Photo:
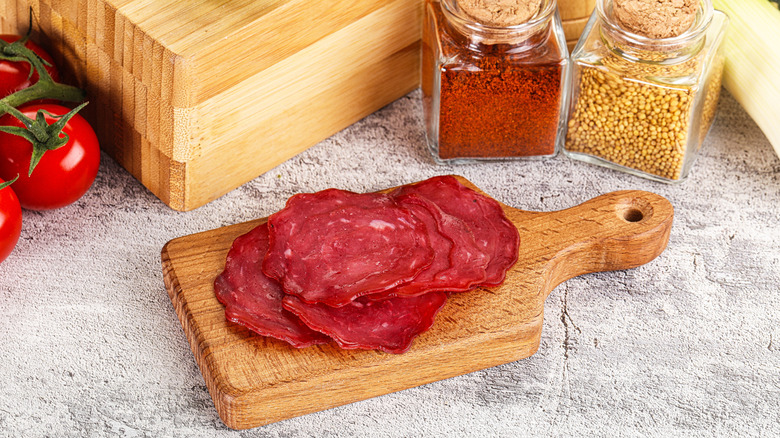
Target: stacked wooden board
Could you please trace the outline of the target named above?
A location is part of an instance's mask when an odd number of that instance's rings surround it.
[[[51,50],[72,81],[88,90],[90,104],[83,112],[96,129],[103,149],[168,205],[177,210],[190,210],[205,204],[284,161],[414,89],[419,83],[419,46],[422,0],[379,0],[368,2],[333,0],[238,0],[226,2],[195,0],[0,0],[0,33],[25,33],[32,9],[35,39]]]

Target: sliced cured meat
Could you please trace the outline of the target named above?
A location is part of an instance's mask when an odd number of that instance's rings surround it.
[[[468,188],[451,176],[442,176],[399,188],[388,194],[361,194],[335,189],[293,196],[281,211],[271,216],[267,223],[236,239],[228,254],[225,269],[214,281],[216,296],[224,304],[227,319],[246,326],[258,334],[284,340],[298,348],[334,340],[344,349],[379,349],[393,354],[408,351],[415,337],[429,328],[451,292],[467,291],[477,286],[492,286],[502,283],[509,268],[518,260],[519,232],[505,216],[499,203]]]
[[[293,296],[286,296],[283,301],[284,307],[294,313],[309,326],[333,338],[342,349],[377,349],[394,354],[403,353],[409,349],[415,337],[429,329],[433,323],[436,315],[446,302],[448,294],[439,292],[433,292],[413,297],[398,297],[375,301],[365,298],[359,298],[348,305],[336,308],[320,304],[308,304]]]
[[[311,329],[300,321],[295,315],[283,308],[282,303],[284,293],[278,282],[266,276],[261,269],[261,262],[268,248],[268,227],[264,224],[235,239],[227,256],[225,270],[215,279],[214,286],[217,299],[226,306],[225,315],[228,320],[240,324],[261,335],[283,340],[298,348],[330,342],[330,338],[320,332]]]
[[[408,209],[425,224],[429,231],[430,241],[435,253],[434,260],[430,266],[426,268],[412,281],[402,284],[379,295],[383,297],[394,296],[411,296],[433,291],[461,292],[470,290],[473,285],[483,282],[486,278],[486,267],[490,259],[477,245],[473,235],[468,227],[460,220],[444,212],[432,201],[413,194],[399,195],[396,199],[399,204]]]
[[[453,176],[438,176],[418,183],[400,187],[392,192],[393,196],[416,194],[432,201],[440,207],[443,211],[464,221],[472,231],[478,245],[484,253],[489,254],[491,258],[486,268],[487,276],[481,285],[488,286],[500,285],[504,280],[507,270],[517,261],[519,246],[519,234],[516,228],[506,217],[500,205],[497,201],[482,195],[464,186]]]
[[[361,194],[329,188],[322,192],[292,196],[284,209],[269,217],[270,247],[263,264],[266,274],[279,280],[285,292],[296,296],[308,303],[321,303],[335,307],[346,305],[359,296],[385,291],[414,278],[433,261],[434,252],[430,244],[426,226],[407,209],[400,206],[390,196],[375,193]]]

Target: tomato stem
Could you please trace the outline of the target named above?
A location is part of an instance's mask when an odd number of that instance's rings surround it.
[[[83,103],[62,116],[55,115],[43,110],[38,111],[34,120],[28,117],[15,108],[11,108],[8,112],[22,123],[25,127],[11,126],[0,126],[0,131],[15,135],[22,137],[31,143],[32,147],[32,154],[28,174],[29,177],[43,156],[45,152],[59,148],[67,144],[69,137],[62,130],[67,122],[85,106],[88,102]],[[56,123],[48,124],[46,120],[46,115],[56,119]]]
[[[17,180],[18,180],[19,176],[17,173],[17,176],[11,180],[6,182],[0,183],[0,190],[4,189],[4,188],[9,186]]]
[[[28,102],[41,99],[52,99],[70,102],[82,102],[86,97],[84,90],[68,85],[55,82],[46,69],[43,60],[31,50],[24,45],[24,39],[9,43],[0,39],[0,60],[29,63],[32,67],[31,72],[37,72],[39,78],[36,83],[29,87],[14,93],[0,100],[0,116],[9,112],[8,107],[16,108]]]

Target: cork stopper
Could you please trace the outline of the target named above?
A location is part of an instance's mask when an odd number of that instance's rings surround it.
[[[614,16],[621,27],[631,32],[651,38],[668,38],[677,36],[688,30],[695,21],[696,13],[699,7],[700,0],[613,0],[613,10]]]
[[[527,22],[539,11],[542,0],[459,0],[458,3],[461,11],[477,22],[488,26],[503,27],[518,25]]]

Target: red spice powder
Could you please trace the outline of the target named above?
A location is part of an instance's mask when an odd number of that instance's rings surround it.
[[[521,50],[514,44],[469,45],[461,35],[442,22],[441,11],[435,11],[437,18],[438,36],[443,58],[450,60],[439,68],[440,78],[438,114],[438,154],[441,159],[468,158],[493,158],[547,156],[554,154],[560,117],[563,67],[564,63],[551,27],[531,41],[523,43],[532,47]],[[424,71],[423,84],[431,80]],[[424,55],[432,54],[433,47],[428,47]],[[424,44],[430,44],[432,38],[424,38]],[[424,61],[424,69],[433,67]],[[428,87],[424,86],[423,91],[425,95]]]

